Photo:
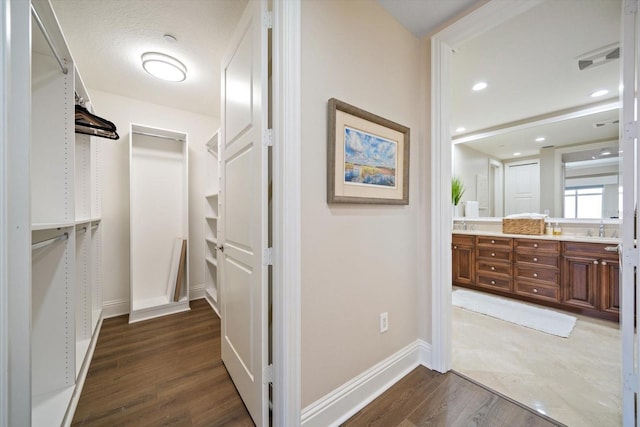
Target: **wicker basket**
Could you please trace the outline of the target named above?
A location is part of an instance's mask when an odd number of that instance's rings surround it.
[[[502,218],[502,232],[507,234],[544,235],[545,228],[544,219],[510,218]]]

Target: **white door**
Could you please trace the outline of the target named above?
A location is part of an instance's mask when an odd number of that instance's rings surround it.
[[[637,394],[640,389],[638,370],[638,354],[640,354],[640,340],[637,339],[634,324],[634,310],[640,313],[640,297],[635,290],[636,275],[635,271],[640,263],[638,251],[635,247],[637,219],[634,214],[640,191],[638,169],[640,152],[637,146],[639,128],[635,111],[637,104],[637,96],[634,89],[638,84],[638,66],[636,62],[637,48],[639,47],[640,25],[637,14],[638,0],[625,0],[623,4],[622,18],[623,26],[623,39],[621,45],[623,77],[623,88],[620,136],[620,148],[623,153],[623,186],[622,241],[620,267],[620,322],[622,339],[623,407],[623,427],[640,426],[640,419],[637,414],[636,403]]]
[[[222,142],[220,146],[221,164],[221,244],[218,255],[221,262],[222,359],[238,391],[257,426],[268,426],[268,398],[265,371],[267,364],[267,267],[263,265],[263,256],[267,243],[267,151],[263,144],[267,122],[268,95],[267,76],[267,29],[263,27],[267,11],[265,0],[250,0],[229,46],[221,65],[222,78],[221,123]]]
[[[506,165],[505,174],[505,209],[507,215],[511,214],[537,212],[539,211],[540,197],[540,170],[538,161],[528,161],[524,162],[515,162]]]

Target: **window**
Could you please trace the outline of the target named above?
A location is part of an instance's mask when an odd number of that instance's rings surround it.
[[[602,218],[602,212],[603,186],[597,186],[595,187],[573,187],[565,189],[564,218]]]

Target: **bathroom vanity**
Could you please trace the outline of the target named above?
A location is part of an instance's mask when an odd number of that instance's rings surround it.
[[[452,261],[453,285],[478,290],[587,315],[615,321],[619,321],[619,282],[618,239],[571,236],[554,236],[548,235],[534,236],[512,235],[495,232],[456,230],[452,236]]]

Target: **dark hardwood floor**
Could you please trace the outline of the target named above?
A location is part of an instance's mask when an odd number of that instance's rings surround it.
[[[254,425],[221,361],[220,350],[220,321],[204,299],[191,302],[191,311],[128,325],[128,315],[104,320],[86,380],[72,424],[78,426],[246,426]],[[488,426],[492,427],[549,426],[559,425],[452,372],[443,375],[422,367],[418,367],[346,422],[345,426],[413,427],[418,426]]]
[[[220,348],[220,321],[206,301],[202,299],[191,302],[191,311],[128,325],[128,316],[105,319],[73,421],[72,426],[250,426],[254,425],[221,361]]]
[[[414,370],[342,425],[345,426],[415,427],[420,426],[466,427],[473,426],[502,427],[543,426],[562,426],[562,425],[473,382],[454,372],[441,374],[420,366]]]

